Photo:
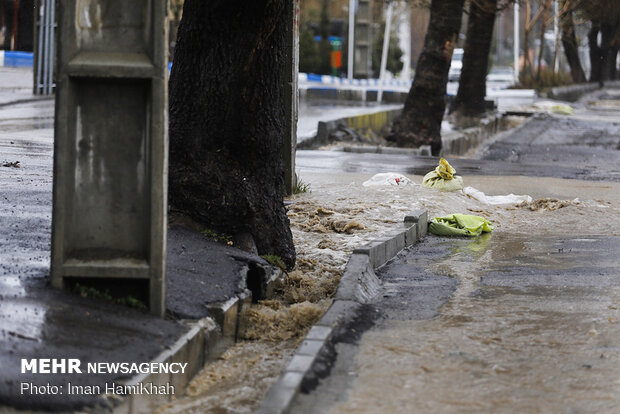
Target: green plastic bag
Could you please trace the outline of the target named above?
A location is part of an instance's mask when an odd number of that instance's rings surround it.
[[[444,236],[477,236],[484,232],[491,232],[493,229],[491,223],[482,217],[472,215],[458,214],[446,215],[448,216],[432,218],[429,227],[429,231],[435,235]]]
[[[444,158],[441,158],[439,165],[435,169],[424,176],[422,184],[424,187],[438,189],[436,190],[452,192],[464,189],[463,188],[463,180],[461,176],[454,175],[456,171]]]

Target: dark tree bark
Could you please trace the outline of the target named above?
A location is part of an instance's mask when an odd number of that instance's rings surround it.
[[[170,81],[170,146],[169,193],[171,206],[210,229],[232,235],[248,233],[252,235],[260,254],[279,255],[290,268],[295,264],[295,253],[289,223],[283,203],[284,179],[281,155],[282,140],[285,133],[284,93],[285,29],[286,25],[285,0],[224,1],[186,0],[180,25]]]
[[[571,76],[574,83],[583,83],[587,81],[579,58],[577,41],[575,35],[574,24],[572,16],[572,9],[567,4],[569,0],[564,0],[562,8],[563,12],[560,17],[561,39],[565,53],[571,72]]]
[[[433,155],[438,155],[441,149],[441,126],[446,104],[446,87],[451,59],[458,37],[463,9],[464,0],[432,0],[429,26],[425,39],[424,48],[417,64],[415,78],[405,103],[402,115],[395,120],[389,139],[396,142],[399,146],[414,147],[430,144]]]
[[[476,116],[485,112],[486,78],[490,51],[497,6],[497,0],[480,0],[471,2],[463,60],[463,65],[460,77],[457,95],[452,103],[451,111],[467,116]]]
[[[592,20],[592,26],[588,34],[589,51],[591,72],[590,70],[590,82],[602,82],[602,52],[601,48],[598,43],[598,36],[600,29],[600,25]]]
[[[542,63],[545,41],[544,39],[549,11],[551,7],[551,0],[543,0],[542,6],[541,26],[540,31],[539,48],[536,78],[539,81],[541,77]]]

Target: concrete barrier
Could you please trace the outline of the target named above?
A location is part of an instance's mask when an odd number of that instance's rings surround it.
[[[586,83],[582,84],[577,84],[565,86],[555,87],[553,88],[545,94],[541,94],[542,97],[545,97],[550,99],[567,101],[570,102],[575,102],[585,94],[593,91],[599,89],[600,85],[597,83]]]
[[[395,110],[381,111],[373,113],[347,117],[325,122],[321,121],[318,124],[318,128],[316,137],[308,139],[298,143],[298,149],[305,149],[314,148],[319,146],[328,144],[330,134],[342,128],[349,128],[358,131],[371,130],[377,134],[379,134],[383,128],[394,120],[402,111],[402,109],[393,109]]]

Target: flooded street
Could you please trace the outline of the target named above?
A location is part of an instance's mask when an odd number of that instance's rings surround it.
[[[615,413],[620,403],[619,326],[620,286],[618,261],[610,252],[620,252],[620,237],[595,237],[573,238],[547,236],[535,238],[498,233],[487,236],[486,240],[461,240],[453,241],[432,237],[381,272],[386,283],[384,299],[377,302],[386,318],[363,337],[350,374],[355,377],[353,389],[329,413],[376,412],[485,412],[569,413],[578,412]],[[443,278],[456,280],[455,290],[433,318],[418,320],[420,314],[398,311],[399,301],[409,298],[404,289],[422,289],[435,296]],[[444,252],[438,260],[420,256],[416,251],[431,248]],[[392,292],[393,283],[400,287]]]

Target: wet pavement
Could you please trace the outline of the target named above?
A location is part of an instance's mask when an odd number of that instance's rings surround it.
[[[617,344],[620,339],[620,264],[616,258],[620,250],[620,236],[580,236],[573,234],[530,237],[503,233],[491,234],[474,239],[449,239],[430,236],[423,242],[401,253],[395,260],[381,268],[378,273],[383,282],[383,291],[372,305],[379,316],[375,325],[364,333],[357,344],[341,343],[336,346],[338,354],[329,377],[323,379],[314,392],[298,396],[292,412],[367,413],[389,412],[496,413],[503,412],[615,413],[620,403],[620,348]]]
[[[20,367],[21,358],[78,358],[84,364],[91,362],[127,362],[138,363],[150,361],[169,348],[191,328],[177,319],[197,320],[211,315],[207,305],[228,300],[246,291],[246,273],[263,276],[272,268],[262,259],[210,240],[191,227],[175,226],[168,231],[167,290],[167,319],[160,319],[140,310],[52,288],[49,281],[52,183],[54,99],[33,97],[29,88],[32,73],[27,70],[0,68],[0,412],[6,406],[27,409],[61,411],[109,404],[94,394],[67,395],[67,382],[77,386],[100,385],[128,377],[120,375],[21,374]],[[52,395],[48,394],[20,395],[21,383],[65,386],[64,394]],[[133,295],[126,284],[105,287],[113,291]]]

